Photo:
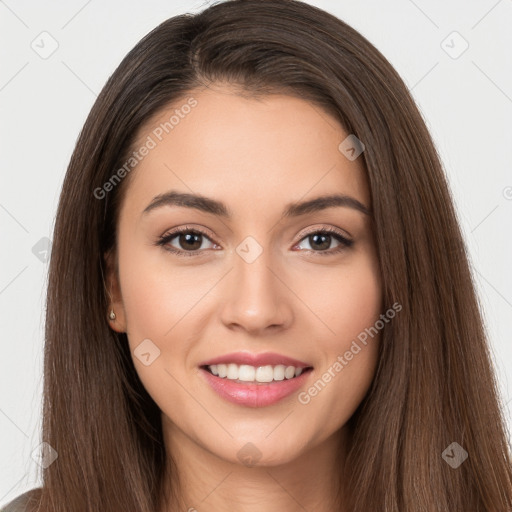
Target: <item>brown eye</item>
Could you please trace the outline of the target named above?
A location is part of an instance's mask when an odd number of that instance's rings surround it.
[[[186,250],[193,250],[200,249],[202,242],[202,234],[198,233],[182,233],[176,236],[180,247]]]
[[[184,227],[175,230],[159,238],[157,244],[163,247],[167,250],[181,256],[194,256],[203,252],[201,249],[204,241],[207,240],[215,246],[217,247],[206,234],[196,229]]]
[[[331,235],[325,234],[315,234],[309,236],[308,239],[311,247],[321,250],[326,250],[330,247],[332,239]]]
[[[327,229],[317,230],[306,235],[302,240],[307,240],[310,247],[305,249],[323,256],[324,255],[331,255],[347,249],[353,245],[353,240],[348,239],[336,230],[329,228]],[[333,240],[338,242],[338,246],[332,249],[330,248]]]

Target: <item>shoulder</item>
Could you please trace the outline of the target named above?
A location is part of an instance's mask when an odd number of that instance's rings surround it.
[[[41,493],[42,488],[37,488],[26,492],[17,497],[13,500],[0,509],[0,512],[28,512],[34,508],[38,504]]]

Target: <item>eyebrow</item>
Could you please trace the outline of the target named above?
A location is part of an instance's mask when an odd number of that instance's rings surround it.
[[[175,191],[168,192],[155,196],[148,206],[142,211],[142,217],[155,209],[167,206],[174,206],[195,209],[227,219],[231,219],[234,216],[228,207],[220,201],[200,195],[187,193],[182,193]],[[283,214],[284,217],[295,217],[320,211],[334,207],[347,207],[358,211],[366,215],[371,216],[371,211],[366,206],[356,199],[350,196],[342,194],[333,194],[318,197],[310,200],[299,202],[293,202],[286,205]]]

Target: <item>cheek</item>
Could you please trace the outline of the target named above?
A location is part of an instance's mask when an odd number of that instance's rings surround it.
[[[354,264],[340,269],[339,273],[333,272],[331,278],[319,281],[325,285],[321,288],[315,287],[316,292],[309,295],[313,303],[311,308],[316,311],[324,324],[317,332],[325,333],[317,338],[318,351],[321,356],[321,363],[316,370],[310,386],[299,396],[299,400],[314,417],[323,419],[327,431],[335,430],[350,418],[364,397],[371,383],[376,368],[381,330],[374,327],[380,324],[379,319],[382,313],[382,293],[380,273],[377,260],[373,252],[368,252],[366,257],[354,259]]]
[[[350,341],[355,339],[366,329],[373,325],[379,317],[382,308],[381,293],[381,288],[377,273],[365,268],[357,269],[351,269],[349,274],[345,276],[340,286],[331,288],[328,297],[328,303],[324,304],[327,320],[336,334],[334,338],[339,350],[348,349],[347,342],[350,346]]]
[[[165,253],[163,249],[151,247],[132,247],[125,249],[122,257],[119,262],[123,302],[127,323],[127,330],[132,343],[139,338],[151,338],[160,339],[172,337],[176,325],[183,319],[189,320],[189,314],[204,293],[204,287],[211,287],[213,283],[213,277],[205,276],[206,281],[201,280],[201,272],[194,271],[192,266],[178,268]]]
[[[172,403],[179,409],[183,405],[181,388],[174,379],[182,380],[184,370],[183,363],[186,359],[191,343],[193,321],[196,310],[201,309],[194,306],[204,294],[204,289],[199,286],[198,276],[194,277],[193,271],[174,268],[159,248],[150,247],[138,247],[134,244],[126,247],[119,260],[119,269],[128,340],[135,367],[140,379],[148,392],[162,410],[172,410]],[[138,355],[150,352],[148,366]],[[208,280],[205,285],[213,286]]]
[[[374,325],[382,312],[382,290],[380,272],[375,254],[371,251],[362,251],[350,260],[329,272],[322,269],[302,273],[297,282],[300,283],[297,294],[303,298],[310,310],[316,314],[318,320],[314,329],[320,337],[319,342],[321,349],[330,354],[347,350],[352,340],[367,328]]]

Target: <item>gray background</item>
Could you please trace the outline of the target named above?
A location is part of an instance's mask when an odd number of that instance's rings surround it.
[[[151,29],[172,15],[201,10],[205,1],[162,1],[80,0],[47,2],[0,0],[0,126],[2,186],[0,190],[0,218],[2,233],[2,260],[0,280],[1,339],[0,376],[0,505],[38,484],[38,464],[31,455],[41,441],[39,417],[41,404],[43,328],[48,247],[60,188],[74,143],[98,92],[125,54]],[[468,248],[485,316],[509,426],[512,394],[508,382],[512,374],[512,350],[510,339],[512,312],[512,274],[510,267],[512,220],[512,121],[512,77],[510,55],[512,44],[512,0],[453,1],[397,0],[326,1],[308,2],[335,14],[361,32],[390,60],[412,91],[435,140],[446,169]]]

